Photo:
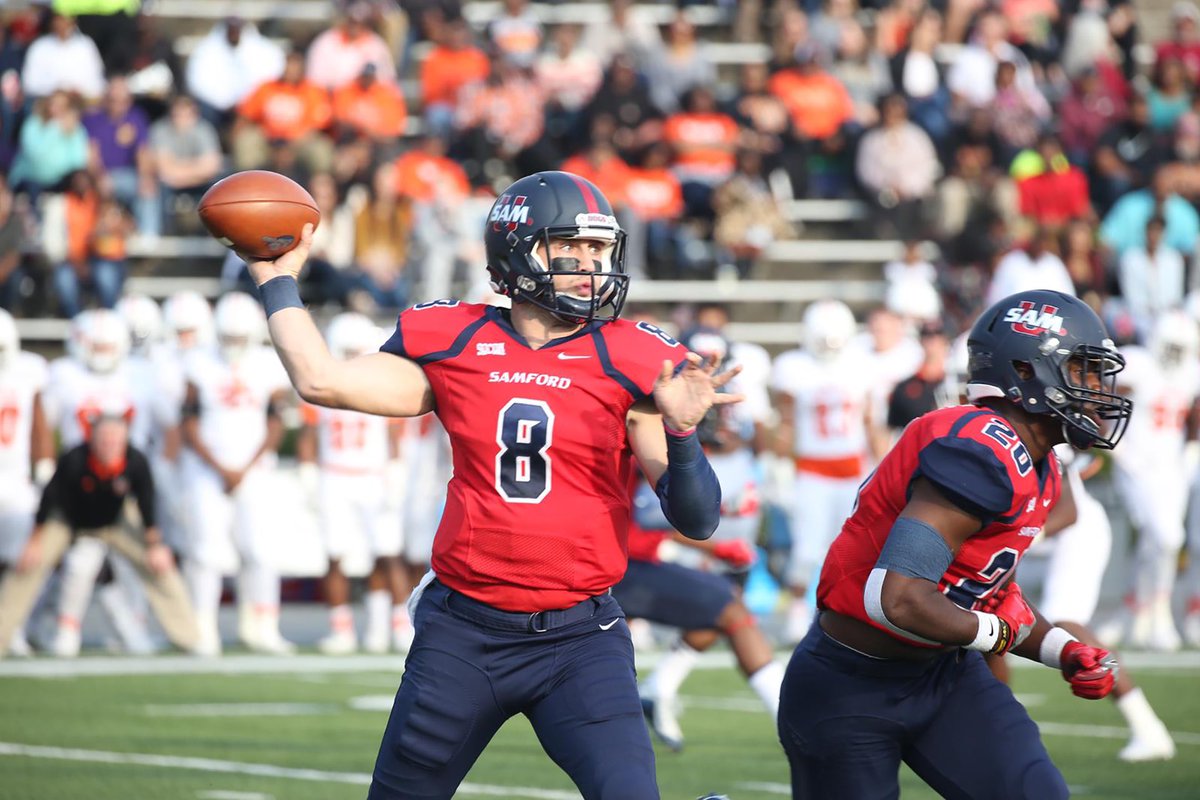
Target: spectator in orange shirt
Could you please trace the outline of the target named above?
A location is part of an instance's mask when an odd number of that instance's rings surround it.
[[[457,19],[441,25],[436,44],[420,67],[420,77],[424,122],[427,129],[440,136],[449,136],[460,89],[465,85],[486,79],[490,71],[490,63],[486,54],[473,45],[471,30],[465,20]]]
[[[307,75],[310,81],[327,90],[334,90],[356,79],[368,63],[374,63],[380,80],[390,83],[395,81],[396,71],[391,52],[383,38],[368,27],[367,23],[372,14],[370,3],[357,0],[349,5],[345,15],[339,23],[316,37],[309,48],[307,62]]]
[[[569,158],[563,162],[560,168],[564,171],[576,174],[595,184],[610,202],[620,217],[627,205],[627,188],[630,175],[630,167],[618,155],[611,142],[611,137],[597,131],[593,135],[591,145],[583,152]]]
[[[625,226],[627,233],[627,262],[630,272],[635,275],[646,275],[654,279],[679,278],[679,265],[682,261],[676,223],[683,215],[684,205],[681,185],[670,169],[671,150],[665,143],[657,143],[647,149],[640,166],[630,168],[626,184],[626,201],[630,210],[631,224]]]
[[[311,173],[328,171],[332,164],[333,144],[325,132],[332,119],[332,106],[325,90],[304,78],[304,58],[298,51],[288,54],[283,75],[279,80],[263,84],[240,104],[232,140],[233,157],[238,170],[261,168],[270,161],[288,163],[289,157],[302,159]]]
[[[343,138],[367,138],[379,144],[403,136],[406,126],[407,114],[404,95],[395,85],[377,80],[377,69],[373,63],[367,63],[358,79],[334,91],[333,98],[333,118]]]
[[[92,175],[82,170],[73,174],[65,196],[67,260],[55,268],[53,278],[60,310],[65,317],[74,317],[81,309],[81,289],[87,288],[94,292],[100,305],[106,308],[113,308],[120,296],[125,278],[125,239],[133,229],[132,221],[122,207],[112,198],[100,201]]]
[[[794,128],[801,137],[813,140],[823,140],[836,136],[844,124],[853,119],[854,111],[852,99],[843,85],[821,67],[818,49],[806,43],[795,50],[795,64],[776,73],[769,81],[769,89],[784,102],[791,114]]]
[[[717,110],[715,96],[707,86],[697,85],[687,92],[683,99],[683,110],[668,117],[664,129],[664,141],[671,145],[675,153],[673,169],[681,184],[686,207],[690,216],[710,218],[712,214],[710,199],[713,188],[726,180],[733,174],[739,137],[739,127],[732,117]]]
[[[1061,141],[1053,134],[1043,134],[1037,143],[1037,151],[1043,165],[1041,173],[1016,180],[1021,214],[1033,218],[1039,226],[1057,230],[1062,228],[1071,220],[1093,216],[1089,198],[1087,177],[1079,168],[1071,164],[1064,153]]]
[[[813,142],[813,152],[808,161],[808,193],[816,197],[833,197],[845,194],[849,188],[853,167],[848,158],[847,136],[843,129],[854,117],[853,101],[847,90],[835,77],[824,70],[820,63],[820,52],[811,44],[802,44],[794,51],[794,63],[773,75],[768,84],[769,91],[779,97],[788,108],[796,137]]]
[[[449,207],[454,206],[468,196],[470,188],[466,173],[457,162],[446,157],[445,140],[432,132],[428,132],[418,141],[418,146],[404,153],[394,163],[395,192],[400,196],[406,197],[419,204],[436,203]]]

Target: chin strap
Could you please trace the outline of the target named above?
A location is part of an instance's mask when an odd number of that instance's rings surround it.
[[[1068,443],[1077,450],[1086,450],[1092,447],[1100,437],[1100,427],[1091,417],[1079,412],[1067,414],[1063,422],[1063,432]]]

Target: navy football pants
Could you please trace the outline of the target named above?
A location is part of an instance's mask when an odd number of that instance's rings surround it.
[[[368,800],[422,800],[451,797],[482,751],[505,721],[519,712],[527,715],[546,753],[571,777],[586,800],[658,800],[654,758],[637,691],[632,644],[621,607],[611,596],[595,597],[566,612],[538,615],[521,631],[514,622],[521,616],[495,610],[433,582],[420,600],[414,620],[416,636],[380,747]]]
[[[612,588],[612,593],[626,614],[686,630],[717,629],[717,620],[728,605],[736,599],[731,582],[723,576],[704,572],[668,562],[653,562],[630,560],[625,577]]]
[[[793,799],[822,800],[834,798],[882,800],[899,797],[898,773],[903,760],[939,794],[952,800],[1057,800],[1070,796],[1063,778],[1042,745],[1037,727],[1009,689],[989,672],[980,653],[958,650],[923,663],[874,659],[840,645],[815,624],[793,654],[782,686],[779,734],[791,766]]]

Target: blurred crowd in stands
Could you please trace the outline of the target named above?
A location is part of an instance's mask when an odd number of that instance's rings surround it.
[[[284,22],[225,18],[199,38],[168,37],[162,19],[132,0],[59,0],[0,13],[0,305],[29,315],[31,292],[65,317],[92,303],[110,307],[119,297],[131,250],[152,255],[161,236],[199,232],[193,210],[204,189],[231,171],[264,167],[296,177],[308,187],[324,213],[306,289],[312,302],[381,310],[448,293],[453,282],[478,274],[483,258],[477,232],[498,187],[523,173],[560,167],[587,176],[608,194],[631,236],[632,272],[650,279],[751,276],[771,243],[801,233],[785,212],[792,198],[863,199],[871,212],[859,236],[906,241],[905,258],[887,266],[888,280],[936,286],[940,313],[966,319],[987,297],[1004,295],[1034,277],[1045,286],[1070,286],[1132,334],[1187,297],[1200,226],[1200,111],[1194,92],[1200,73],[1200,10],[1188,1],[1171,8],[1168,40],[1140,42],[1134,4],[1101,0],[757,0],[717,4],[729,23],[698,30],[687,2],[660,27],[638,12],[656,3],[611,2],[609,17],[593,24],[543,25],[527,0],[504,0],[484,25],[468,23],[458,1],[338,3],[327,27],[308,39],[289,35]],[[708,45],[718,36],[744,46],[722,62]]]

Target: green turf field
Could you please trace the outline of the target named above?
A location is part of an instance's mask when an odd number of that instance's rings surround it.
[[[272,662],[233,655],[223,659],[224,668],[257,665],[249,674],[66,675],[52,678],[13,677],[12,662],[0,663],[0,793],[2,800],[268,800],[330,800],[362,798],[396,680],[395,660],[354,659],[352,671],[334,671],[330,661],[311,656],[292,659],[288,671],[275,671]],[[1079,796],[1117,800],[1182,800],[1200,797],[1200,661],[1191,654],[1138,672],[1144,688],[1177,738],[1180,753],[1174,762],[1130,766],[1114,759],[1123,741],[1120,716],[1111,703],[1074,700],[1057,673],[1039,668],[1014,671],[1015,687],[1044,729],[1049,749]],[[729,668],[714,668],[695,672],[683,689],[689,705],[682,719],[689,743],[681,755],[659,750],[659,775],[664,798],[690,800],[708,791],[726,793],[734,800],[763,800],[787,796],[787,769],[771,724],[742,680]],[[573,798],[572,786],[541,751],[525,719],[517,717],[506,726],[471,773],[459,797]],[[904,776],[904,798],[934,797],[912,775]],[[154,668],[190,662],[157,659]]]

